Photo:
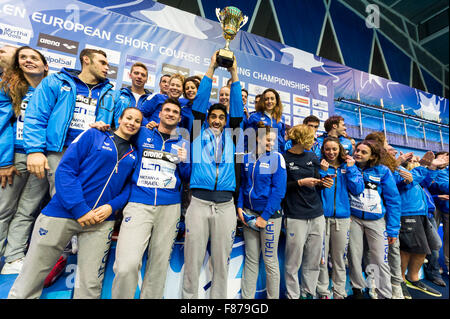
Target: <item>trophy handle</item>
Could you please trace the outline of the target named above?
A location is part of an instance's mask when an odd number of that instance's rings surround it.
[[[220,8],[216,8],[215,13],[216,11],[216,16],[220,23],[221,21],[222,23],[222,20],[220,16]]]
[[[241,24],[239,28],[241,28],[246,24],[248,20],[248,16],[243,16],[243,22],[242,20]]]

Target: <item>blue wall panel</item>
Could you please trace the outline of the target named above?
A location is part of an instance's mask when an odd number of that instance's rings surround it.
[[[299,0],[301,1],[281,0],[276,0],[274,4],[285,43],[286,44],[303,50],[315,54],[317,50],[325,14],[325,9],[323,1]]]
[[[381,49],[383,52],[388,69],[392,80],[409,86],[410,82],[410,77],[411,59],[405,54],[400,50],[385,37],[382,34],[378,33],[378,38],[380,43]]]
[[[343,57],[346,65],[362,71],[368,72],[373,35],[373,30],[366,28],[365,21],[337,1],[332,1],[330,8],[330,12]]]

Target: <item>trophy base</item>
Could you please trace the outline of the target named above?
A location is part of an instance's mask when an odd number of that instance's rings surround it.
[[[228,68],[232,66],[234,62],[234,55],[232,51],[225,49],[220,49],[218,53],[217,58],[216,60],[218,65],[225,68]]]

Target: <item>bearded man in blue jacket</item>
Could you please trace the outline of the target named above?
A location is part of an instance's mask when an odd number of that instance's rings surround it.
[[[215,52],[212,57],[210,65],[200,84],[198,91],[193,103],[192,110],[194,117],[192,153],[192,171],[190,181],[190,186],[192,193],[192,199],[186,214],[186,231],[184,251],[185,258],[184,275],[182,293],[182,298],[198,298],[199,279],[201,267],[205,256],[208,240],[211,242],[211,260],[213,271],[210,294],[210,298],[227,298],[228,262],[234,240],[236,224],[236,212],[233,197],[236,187],[235,164],[235,140],[231,131],[239,127],[243,117],[243,108],[240,82],[238,78],[236,60],[228,70],[231,74],[229,128],[226,128],[228,113],[225,105],[218,103],[213,105],[208,109],[214,71],[218,66]],[[202,125],[199,133],[195,128],[200,120]]]

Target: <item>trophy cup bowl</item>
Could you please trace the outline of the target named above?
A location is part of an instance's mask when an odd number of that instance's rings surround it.
[[[228,68],[232,66],[234,61],[234,54],[229,48],[230,43],[235,37],[240,28],[241,28],[248,22],[248,17],[243,15],[241,11],[237,7],[228,6],[221,10],[218,8],[216,8],[216,15],[218,19],[221,24],[223,32],[223,36],[226,41],[225,47],[219,50],[217,57],[217,61],[218,65],[223,67]]]

